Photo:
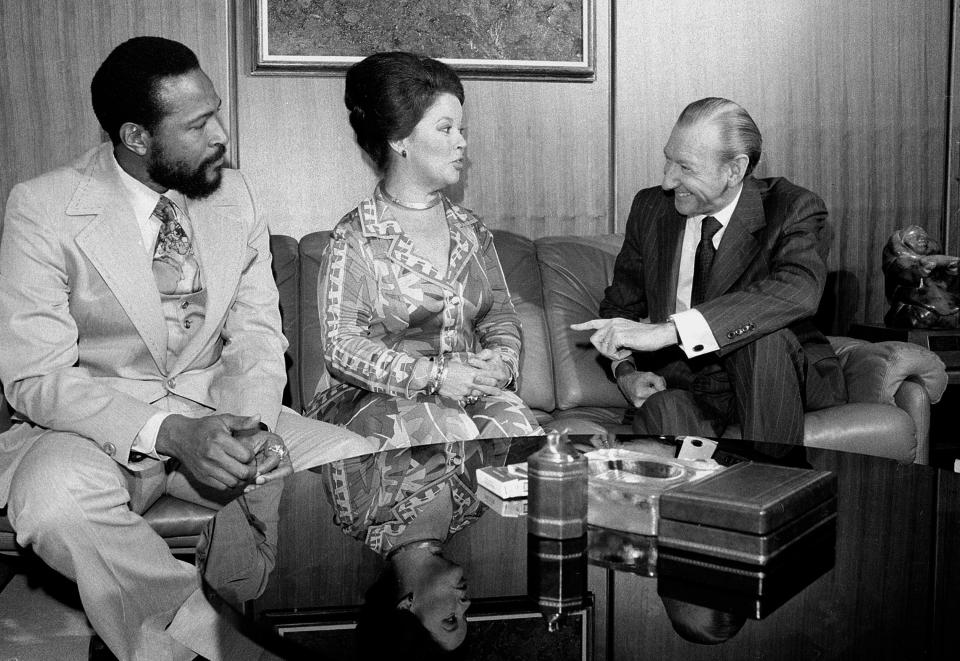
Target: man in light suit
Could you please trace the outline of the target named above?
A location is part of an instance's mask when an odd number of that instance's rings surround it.
[[[802,444],[804,411],[835,406],[847,398],[838,358],[811,320],[818,307],[826,278],[824,230],[828,212],[818,196],[781,178],[757,179],[751,175],[761,155],[761,134],[744,108],[726,99],[706,98],[688,105],[681,114],[664,149],[666,162],[661,186],[640,191],[634,199],[613,278],[599,309],[600,319],[572,326],[578,330],[594,330],[590,342],[611,361],[617,383],[628,401],[639,408],[633,424],[637,433],[721,436],[730,425],[741,424],[743,438]]]
[[[77,584],[84,607],[95,630],[119,659],[242,658],[243,640],[220,621],[200,592],[196,567],[174,558],[161,537],[140,516],[163,492],[220,509],[212,525],[218,535],[205,538],[198,559],[238,601],[257,595],[273,566],[278,505],[283,477],[296,469],[365,452],[369,444],[349,431],[302,418],[281,406],[286,342],[282,334],[266,224],[256,210],[246,181],[239,172],[223,168],[227,135],[218,115],[220,99],[192,52],[180,43],[153,37],[137,37],[118,46],[101,65],[91,85],[94,112],[111,141],[91,150],[72,164],[16,186],[9,195],[0,247],[0,378],[17,423],[0,437],[0,504],[6,504],[18,541]]]

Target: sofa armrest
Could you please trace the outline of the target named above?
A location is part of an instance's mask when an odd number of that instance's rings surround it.
[[[846,337],[830,337],[829,341],[840,359],[846,383],[849,402],[876,402],[897,405],[896,397],[901,385],[907,382],[914,382],[924,389],[931,403],[938,402],[947,385],[947,376],[944,364],[936,354],[916,344],[896,341],[886,341],[873,343]]]
[[[896,405],[902,410],[907,412],[914,421],[916,436],[915,462],[924,465],[929,464],[930,446],[929,432],[931,416],[931,401],[926,388],[916,381],[910,380],[905,380],[898,389],[894,397]]]

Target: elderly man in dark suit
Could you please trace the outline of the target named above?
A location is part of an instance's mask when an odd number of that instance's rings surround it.
[[[744,438],[802,444],[804,411],[830,407],[846,400],[840,364],[825,337],[812,324],[826,278],[824,230],[828,213],[820,197],[782,178],[757,179],[750,176],[761,155],[761,134],[749,114],[733,101],[709,97],[688,105],[681,114],[664,149],[665,162],[662,186],[641,190],[634,199],[612,281],[599,308],[599,319],[572,326],[577,330],[595,330],[590,341],[610,360],[621,392],[639,409],[633,427],[639,433],[722,436],[729,426],[740,423]]]

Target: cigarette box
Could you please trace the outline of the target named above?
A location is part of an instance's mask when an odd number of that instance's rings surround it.
[[[477,469],[476,476],[477,483],[502,499],[525,498],[528,493],[527,468],[526,462],[497,467],[487,466]]]

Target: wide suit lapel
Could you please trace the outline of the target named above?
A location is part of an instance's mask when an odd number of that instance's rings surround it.
[[[677,286],[682,245],[681,241],[685,225],[685,217],[677,212],[672,202],[672,197],[664,196],[665,201],[656,217],[657,239],[652,242],[653,250],[649,258],[650,268],[647,274],[657,286],[647,288],[650,320],[666,320],[675,310]]]
[[[725,230],[710,271],[706,296],[710,300],[723,294],[730,289],[754,260],[761,247],[754,234],[766,225],[761,196],[756,184],[752,178],[747,178],[744,183],[739,202]]]
[[[186,369],[210,341],[220,334],[223,320],[227,313],[242,272],[246,245],[246,233],[239,218],[239,207],[217,194],[205,200],[186,202],[184,206],[193,228],[193,245],[200,264],[202,283],[207,293],[205,316],[205,321],[201,329],[194,334],[172,368],[170,373],[178,373]]]
[[[82,180],[66,210],[67,216],[93,216],[92,220],[78,233],[75,240],[78,247],[87,257],[108,286],[142,338],[160,371],[164,369],[167,351],[167,334],[159,295],[149,260],[135,258],[144,253],[140,231],[131,208],[122,192],[122,184],[108,159],[112,158],[110,145],[105,145]]]

